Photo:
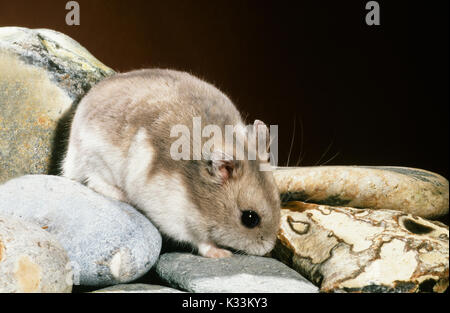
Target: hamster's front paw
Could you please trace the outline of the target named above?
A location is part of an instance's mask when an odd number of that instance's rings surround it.
[[[199,249],[199,254],[205,257],[212,258],[223,258],[230,257],[232,256],[232,252],[228,250],[219,248],[213,244],[207,243],[203,243],[205,244],[199,244],[198,251]]]
[[[232,252],[228,250],[214,247],[215,248],[211,248],[206,254],[205,257],[214,258],[223,258],[230,257],[232,256]]]

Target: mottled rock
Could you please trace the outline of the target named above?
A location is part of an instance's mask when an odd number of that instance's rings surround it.
[[[24,174],[41,174],[56,170],[63,148],[63,142],[69,127],[65,125],[80,99],[94,84],[106,77],[111,75],[115,72],[104,65],[95,58],[84,48],[75,41],[61,33],[46,29],[38,29],[34,30],[16,27],[0,27],[0,183]]]
[[[72,288],[72,281],[71,270],[69,265],[69,259],[66,252],[52,235],[43,230],[39,226],[8,216],[0,215],[0,293],[28,293],[33,292],[50,293],[71,292]]]
[[[280,262],[271,258],[254,256],[234,255],[229,258],[215,259],[207,258],[187,253],[166,253],[161,256],[156,266],[156,271],[160,278],[174,288],[185,290],[189,292],[206,293],[311,293],[317,292],[317,288],[296,272]]]
[[[158,258],[161,247],[161,237],[159,233],[148,219],[126,203],[107,198],[78,183],[63,177],[40,175],[30,175],[13,179],[0,186],[0,214],[18,217],[37,224],[55,236],[68,253],[75,273],[74,284],[97,286],[110,285],[132,281],[143,275],[151,268]]]
[[[93,293],[182,293],[183,291],[164,286],[157,285],[143,284],[121,284],[94,291]]]
[[[322,288],[322,292],[444,292],[448,288],[449,265],[449,228],[440,222],[426,220],[416,216],[393,210],[362,210],[345,207],[332,207],[294,201],[287,204],[281,211],[281,226],[278,237],[278,241],[272,255],[290,266]]]
[[[318,204],[346,206],[360,208],[383,209],[397,210],[427,218],[433,218],[448,214],[449,202],[449,183],[447,179],[435,173],[419,169],[400,167],[339,166],[321,166],[317,167],[280,168],[274,171],[274,177],[284,201],[295,200]]]

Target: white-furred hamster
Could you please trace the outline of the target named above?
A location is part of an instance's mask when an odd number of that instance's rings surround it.
[[[101,194],[132,204],[147,216],[163,234],[177,241],[189,243],[197,249],[200,255],[208,257],[224,257],[232,255],[228,248],[251,254],[264,255],[274,247],[280,219],[280,199],[271,171],[260,171],[260,165],[269,160],[260,157],[239,159],[235,155],[237,148],[232,149],[233,156],[225,153],[226,143],[216,141],[206,157],[196,159],[191,148],[189,160],[175,160],[171,154],[171,147],[175,140],[173,133],[173,125],[185,125],[193,135],[193,118],[200,118],[202,125],[216,125],[223,131],[226,125],[233,125],[237,131],[247,133],[263,127],[268,133],[267,126],[256,120],[249,132],[235,106],[228,97],[213,86],[187,73],[169,70],[149,69],[119,74],[104,80],[92,88],[78,105],[71,127],[68,149],[62,165],[62,175],[83,183]],[[252,149],[246,139],[243,144],[247,152]],[[202,148],[208,138],[201,137]],[[191,136],[188,140],[191,145],[195,137]]]

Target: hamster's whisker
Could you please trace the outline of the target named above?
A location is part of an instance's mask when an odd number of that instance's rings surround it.
[[[320,163],[321,160],[322,162],[323,157],[328,153],[334,142],[335,136],[335,134],[334,134],[330,144],[328,146],[324,153],[323,153],[319,159],[314,165],[315,166]]]
[[[290,157],[292,152],[293,145],[295,137],[296,121],[296,116],[294,116],[294,123],[292,135],[290,146],[290,147],[287,160],[286,165],[287,166],[289,166]]]
[[[324,165],[330,162],[340,154],[341,150],[339,150],[336,154],[327,161],[321,164],[320,166]]]
[[[300,153],[299,158],[295,166],[296,167],[298,167],[301,163],[303,159],[305,154],[304,153],[303,147],[304,141],[304,137],[303,139],[304,133],[303,122],[301,116],[300,117],[300,132],[301,138],[300,149]]]

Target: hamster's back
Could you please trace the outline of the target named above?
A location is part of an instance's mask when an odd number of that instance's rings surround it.
[[[192,117],[201,117],[203,125],[212,124],[220,126],[237,124],[241,121],[241,117],[234,105],[226,96],[215,87],[187,73],[170,70],[154,69],[146,69],[116,75],[106,79],[95,86],[92,89],[80,103],[76,113],[76,118],[81,119],[85,122],[96,122],[98,127],[108,129],[115,134],[122,134],[124,125],[138,127],[153,125],[158,128],[164,125],[168,127],[177,124],[192,125]]]

